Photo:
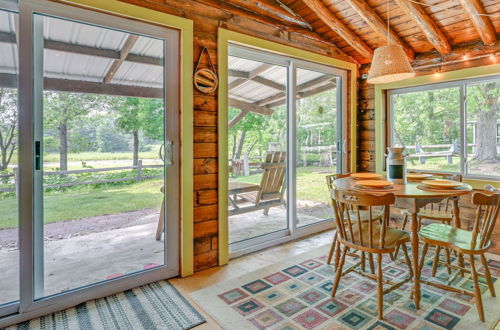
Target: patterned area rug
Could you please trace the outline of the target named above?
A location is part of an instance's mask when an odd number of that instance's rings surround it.
[[[490,329],[500,317],[500,299],[491,297],[486,285],[481,285],[486,318],[486,324],[479,321],[473,299],[468,296],[445,291],[434,287],[423,285],[421,303],[421,309],[416,310],[409,296],[411,289],[411,282],[384,296],[384,321],[379,321],[377,315],[376,282],[354,273],[349,273],[342,278],[335,299],[330,297],[334,272],[332,266],[326,264],[327,246],[299,256],[293,257],[291,261],[279,263],[231,280],[223,282],[191,294],[193,299],[226,329],[343,329]],[[393,262],[387,257],[384,261],[384,277],[397,281],[408,275],[405,265]],[[495,291],[500,297],[500,262],[490,261],[491,270],[495,278]],[[472,282],[467,278],[457,278],[454,285],[471,290]],[[445,268],[439,267],[437,277],[443,281],[449,277]],[[430,259],[423,271],[422,278],[430,277]],[[346,258],[346,268],[355,262],[355,258]]]
[[[32,320],[7,328],[8,330],[23,329],[69,329],[73,330],[114,329],[190,329],[206,321],[168,281],[160,281],[154,283],[103,298],[86,302],[75,307]]]

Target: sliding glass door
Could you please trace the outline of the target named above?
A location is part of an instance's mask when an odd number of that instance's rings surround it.
[[[0,9],[0,34],[5,35],[0,44],[0,93],[1,127],[0,148],[13,156],[1,163],[0,273],[0,316],[11,314],[11,318],[34,315],[41,309],[50,311],[157,280],[176,276],[179,271],[179,84],[179,31],[172,30],[49,2],[34,0],[21,2],[20,13]],[[10,145],[3,144],[4,132],[11,132]]]
[[[228,189],[229,239],[231,252],[234,256],[307,234],[330,228],[333,224],[325,175],[343,172],[345,166],[345,154],[343,150],[345,107],[345,90],[342,83],[346,81],[346,71],[334,68],[230,44],[229,53],[228,144],[229,176]]]

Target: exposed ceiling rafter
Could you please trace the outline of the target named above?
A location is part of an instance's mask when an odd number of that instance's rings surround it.
[[[408,0],[395,0],[399,6],[408,16],[412,18],[436,50],[442,54],[449,54],[451,50],[451,44],[439,27],[427,14],[423,8],[419,5]]]
[[[356,12],[372,29],[376,33],[385,40],[389,37],[391,43],[400,45],[403,49],[410,60],[413,60],[415,56],[414,52],[393,30],[389,28],[389,32],[387,27],[387,23],[383,21],[373,9],[363,0],[345,0]]]
[[[139,38],[137,35],[130,34],[126,39],[121,48],[120,53],[120,58],[114,60],[107,72],[103,80],[104,83],[110,83],[123,63],[124,63],[127,57],[130,53],[135,44]]]
[[[461,5],[466,11],[469,17],[476,29],[481,39],[485,45],[494,45],[497,39],[495,29],[489,17],[485,16],[486,12],[480,0],[460,0]]]

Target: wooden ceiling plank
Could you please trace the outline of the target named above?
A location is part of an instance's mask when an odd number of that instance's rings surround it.
[[[113,61],[105,76],[103,80],[104,83],[110,83],[125,60],[130,53],[135,44],[140,37],[136,35],[130,34],[126,39],[120,51],[120,58]]]
[[[480,0],[460,0],[461,5],[466,11],[469,17],[476,29],[481,39],[485,45],[491,45],[495,44],[496,40],[496,35],[495,30],[491,21],[489,17],[483,14],[487,14]]]
[[[442,54],[446,54],[450,53],[451,49],[451,45],[447,38],[434,21],[429,17],[421,6],[407,0],[395,0],[400,7],[407,15],[413,19],[420,28],[434,48]]]
[[[307,7],[311,10],[320,18],[322,22],[328,26],[333,30],[347,42],[361,55],[366,58],[371,59],[373,55],[373,50],[358,36],[354,33],[339,19],[330,12],[323,4],[320,0],[303,0]]]
[[[363,0],[344,0],[349,3],[352,7],[375,32],[387,40],[387,36],[388,34],[391,42],[400,45],[403,49],[410,60],[413,60],[415,56],[414,51],[404,43],[404,41],[391,29],[387,30],[387,25],[369,5]]]
[[[232,0],[231,4],[238,6],[259,14],[287,22],[290,24],[297,25],[309,29],[312,27],[301,17],[291,9],[278,1],[272,0]]]

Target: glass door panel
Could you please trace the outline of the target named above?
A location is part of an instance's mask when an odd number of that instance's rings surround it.
[[[165,265],[165,243],[162,237],[163,216],[160,211],[164,198],[165,175],[163,158],[165,145],[164,58],[166,49],[164,40],[113,29],[48,16],[34,15],[34,22],[43,28],[43,70],[43,101],[42,118],[35,129],[35,152],[40,154],[41,160],[35,159],[35,168],[41,164],[38,189],[41,200],[36,209],[35,228],[35,299]],[[110,58],[98,53],[101,48],[118,55]]]
[[[2,313],[2,305],[19,300],[19,266],[18,197],[17,189],[19,177],[17,148],[18,144],[18,63],[17,32],[16,27],[19,14],[0,9],[0,32],[7,42],[0,42],[0,317]]]
[[[332,220],[331,204],[325,179],[325,175],[338,173],[342,162],[341,143],[341,118],[342,108],[340,102],[340,77],[333,75],[300,68],[297,69],[296,106],[296,204],[298,227],[309,225],[328,220]]]
[[[467,132],[466,137],[467,141],[466,158],[466,174],[478,176],[500,177],[500,111],[498,110],[500,106],[500,79],[496,79],[478,83],[466,84],[466,124]]]
[[[229,205],[229,238],[230,244],[243,241],[286,229],[288,228],[286,201],[287,117],[287,78],[288,70],[286,66],[271,64],[262,61],[236,56],[229,56],[229,107],[228,112],[229,126],[228,137],[229,181],[228,185]]]

